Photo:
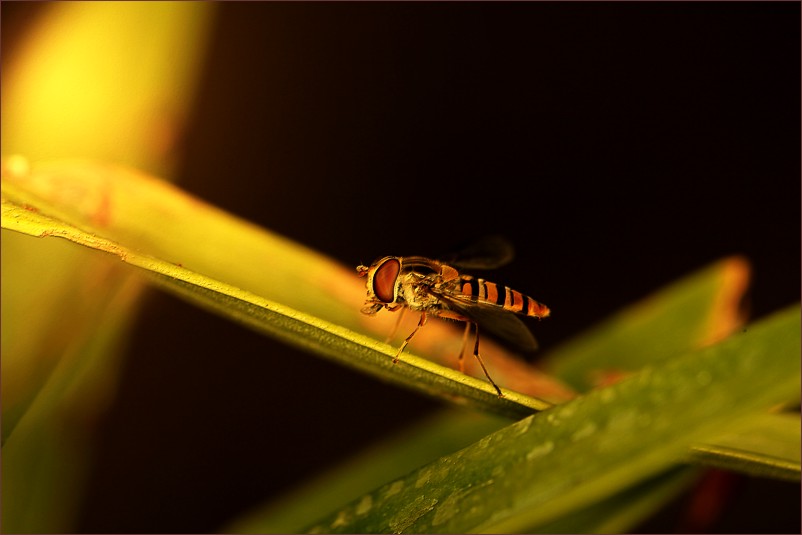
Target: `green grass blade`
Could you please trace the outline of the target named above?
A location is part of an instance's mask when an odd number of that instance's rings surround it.
[[[132,193],[151,202],[132,202],[119,216],[131,224],[143,219],[142,211],[155,210],[172,214],[172,221],[193,220],[192,228],[217,235],[215,245],[232,245],[230,249],[212,247],[215,252],[226,249],[226,256],[232,258],[229,271],[224,267],[217,278],[164,261],[142,251],[156,251],[208,272],[215,259],[205,259],[195,251],[196,235],[182,234],[183,226],[174,227],[162,243],[154,229],[131,227],[121,229],[101,228],[91,232],[82,231],[67,222],[72,221],[82,227],[93,228],[88,222],[97,214],[75,212],[74,207],[45,200],[25,184],[4,182],[3,226],[38,236],[60,236],[93,248],[109,252],[143,269],[160,284],[202,305],[256,328],[330,357],[345,364],[366,370],[380,378],[446,397],[453,401],[515,418],[546,408],[548,404],[511,393],[503,400],[498,400],[485,380],[475,381],[456,372],[406,354],[397,366],[388,365],[396,349],[307,312],[305,308],[320,305],[321,288],[315,287],[315,280],[325,280],[328,290],[348,285],[347,293],[357,296],[356,302],[350,304],[347,299],[334,298],[338,319],[346,318],[359,328],[358,307],[365,290],[350,272],[347,276],[335,263],[326,264],[326,278],[320,273],[320,256],[308,253],[297,254],[297,247],[284,243],[272,248],[278,240],[264,237],[264,233],[215,210],[185,198],[161,184],[104,169],[113,175],[120,190],[118,196]],[[275,286],[313,289],[306,302],[299,301],[305,312],[259,296],[272,293],[275,289],[257,286],[266,280]],[[268,277],[260,265],[257,273],[233,276],[241,265],[254,264],[241,251],[260,251],[260,258],[274,252]],[[135,248],[122,246],[118,242],[98,237],[107,231],[139,245]],[[57,166],[42,174],[62,179],[71,174]],[[91,198],[94,179],[77,181]],[[245,290],[227,279],[228,274],[244,284]],[[149,236],[145,241],[135,240],[138,231]],[[81,168],[68,168],[69,172],[81,174]],[[249,288],[260,288],[259,292],[245,291]],[[453,388],[461,383],[468,389]],[[279,267],[286,270],[273,276]],[[323,307],[321,315],[331,314]],[[294,297],[304,293],[292,291]],[[45,213],[60,217],[47,217]]]
[[[500,399],[489,383],[436,364],[417,356],[405,353],[402,359],[393,365],[396,348],[336,325],[195,274],[170,269],[168,273],[159,273],[157,264],[149,262],[144,266],[161,286],[224,316],[289,343],[329,358],[342,364],[370,374],[381,380],[394,383],[464,407],[471,407],[513,418],[518,418],[550,407],[549,403],[514,392],[505,391],[505,397]]]
[[[698,471],[685,467],[679,467],[631,487],[621,492],[583,509],[571,513],[555,521],[535,527],[537,531],[543,533],[631,533],[636,527],[662,508],[667,502],[677,497],[698,479]],[[531,529],[524,532],[535,532]]]
[[[638,370],[650,363],[658,363],[683,352],[707,345],[724,338],[743,324],[744,318],[739,305],[749,279],[749,266],[741,256],[723,259],[673,283],[635,304],[615,313],[598,325],[548,352],[540,363],[546,371],[579,390],[584,391],[627,373]],[[649,348],[648,354],[643,352],[645,346]]]
[[[392,361],[396,351],[393,347],[347,329],[258,296],[225,283],[188,270],[180,266],[141,254],[103,238],[88,233],[35,211],[27,210],[11,202],[6,195],[13,188],[4,186],[2,224],[4,228],[36,236],[61,237],[85,246],[116,255],[126,263],[139,268],[154,281],[162,287],[224,316],[292,344],[328,357],[345,365],[370,373],[378,378],[411,388],[463,406],[477,407],[509,417],[518,418],[549,407],[548,403],[513,392],[507,392],[504,398],[499,398],[490,384],[407,353],[396,365]]]
[[[337,477],[325,475],[274,504],[268,504],[232,525],[233,532],[293,532],[301,529],[305,520],[317,512],[319,516],[334,509],[333,505],[341,505],[364,494],[379,484],[397,476],[395,472],[385,470],[387,459],[403,459],[406,451],[418,451],[421,445],[430,443],[432,436],[447,443],[452,433],[463,437],[462,417],[447,410],[440,419],[440,424],[433,429],[426,427],[417,429],[417,433],[404,432],[392,438],[387,447],[380,448],[381,454],[374,454],[374,449],[358,454],[341,469],[351,473],[348,480],[353,482],[347,492],[330,490],[338,485]],[[741,259],[725,259],[694,273],[646,298],[649,308],[662,312],[649,314],[648,321],[636,313],[637,307],[616,314],[623,320],[609,326],[605,336],[611,341],[619,337],[612,330],[622,330],[629,336],[641,340],[656,336],[662,329],[661,323],[669,313],[686,315],[679,304],[687,301],[687,295],[697,296],[692,302],[699,318],[707,318],[704,324],[695,328],[689,338],[677,337],[671,341],[676,352],[691,350],[700,344],[699,335],[710,336],[710,325],[736,326],[732,319],[748,270]],[[596,525],[620,525],[623,532],[643,518],[634,514],[635,508],[625,504],[618,510],[618,502],[612,501],[605,507],[594,506],[590,519],[577,523],[581,518],[571,514],[572,525],[584,525],[588,528],[564,528],[568,531],[584,532],[597,530]],[[659,482],[639,487],[638,501],[655,509],[660,502],[675,494],[678,485],[675,481],[665,482],[659,478]],[[632,363],[641,353],[638,348],[627,345],[614,353],[617,360],[609,365],[619,364],[627,350],[626,361]],[[557,349],[552,355],[574,360],[574,356]],[[485,435],[481,426],[477,426],[474,437],[477,441]],[[572,374],[573,365],[564,368],[556,367],[556,372],[567,371]],[[432,454],[444,455],[448,452],[433,447]],[[681,482],[693,481],[688,477],[677,479]],[[357,475],[365,473],[371,476],[363,479]],[[410,471],[416,466],[404,464]],[[604,521],[605,514],[609,514],[611,519]],[[334,472],[343,476],[340,469]],[[331,495],[337,499],[332,504]],[[565,347],[576,345],[569,342]],[[556,527],[546,531],[557,531]]]
[[[756,414],[743,429],[718,437],[714,440],[692,447],[689,457],[689,461],[707,466],[741,472],[752,476],[776,478],[791,481],[800,481],[800,458],[802,450],[800,415],[796,413],[788,413],[774,414]]]
[[[444,455],[450,454],[473,443],[478,439],[509,424],[511,420],[481,413],[448,409],[413,425],[376,444],[370,446],[353,458],[278,499],[254,510],[223,529],[224,533],[298,533],[309,524],[309,520],[337,510],[358,497],[388,481],[402,476]]]
[[[450,454],[509,424],[508,420],[475,413],[447,410],[388,439],[363,451],[357,456],[285,495],[247,513],[222,529],[222,533],[296,533],[308,526],[308,521],[336,511],[384,483],[398,478],[441,456]],[[539,530],[548,533],[602,533],[627,532],[658,510],[669,500],[674,498],[696,479],[697,471],[683,466],[579,511],[575,511]]]
[[[798,399],[800,388],[800,314],[797,305],[751,326],[747,331],[715,345],[674,358],[662,365],[642,371],[627,380],[508,426],[463,450],[440,459],[407,476],[387,484],[310,527],[311,532],[514,532],[542,525],[579,510],[661,472],[681,460],[690,445],[739,428],[755,413],[790,399]]]
[[[9,202],[30,209],[141,254],[178,264],[194,272],[281,304],[290,308],[383,341],[393,328],[397,315],[388,312],[369,317],[360,312],[365,300],[365,280],[357,276],[354,267],[346,267],[334,260],[216,208],[158,179],[133,170],[111,165],[84,161],[59,161],[33,165],[28,173],[3,171],[4,194]],[[490,371],[500,386],[531,396],[557,402],[571,398],[573,392],[488,339],[483,341],[482,352]],[[409,346],[409,351],[453,369],[462,346],[462,329],[453,322],[430,321]],[[466,374],[485,380],[482,371],[473,359],[466,359]],[[416,314],[408,314],[401,332],[410,332],[417,321]]]

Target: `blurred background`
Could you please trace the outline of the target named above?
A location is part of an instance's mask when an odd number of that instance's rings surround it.
[[[215,4],[197,91],[178,148],[175,175],[179,186],[207,201],[352,266],[386,255],[435,255],[484,234],[500,233],[516,244],[516,260],[488,277],[531,295],[552,308],[552,318],[532,326],[544,352],[642,296],[724,255],[744,254],[755,271],[747,303],[753,320],[800,299],[800,12],[799,3],[224,3]],[[77,518],[75,532],[213,532],[232,519],[439,407],[437,403],[296,350],[218,318],[155,289],[146,294],[125,352],[119,389],[102,418],[88,488]],[[709,529],[722,532],[799,532],[799,485],[743,478],[735,480],[728,508]],[[51,4],[4,1],[2,5],[2,59],[4,71]],[[643,527],[644,531],[671,532],[677,529],[673,511]],[[293,397],[300,385],[307,394]]]

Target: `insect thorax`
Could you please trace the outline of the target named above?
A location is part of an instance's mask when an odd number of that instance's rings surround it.
[[[425,275],[415,272],[408,272],[401,275],[398,280],[399,288],[399,300],[403,300],[407,307],[415,311],[434,312],[444,309],[444,305],[436,296],[432,295],[430,289],[435,286],[441,284],[441,277],[434,274]]]

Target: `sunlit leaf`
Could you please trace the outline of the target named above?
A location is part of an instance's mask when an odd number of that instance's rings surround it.
[[[101,236],[133,250],[170,262],[305,313],[381,340],[391,332],[397,319],[392,312],[371,317],[360,313],[365,297],[365,280],[358,277],[353,267],[346,267],[325,256],[225,212],[185,193],[161,180],[130,169],[84,161],[60,161],[33,165],[29,172],[5,172],[4,177],[6,191],[20,207],[28,207],[97,236]],[[498,385],[553,402],[572,398],[572,391],[488,339],[482,341],[482,353]],[[424,356],[429,360],[455,369],[462,344],[462,330],[451,322],[430,321],[409,347],[410,352]],[[470,376],[485,378],[474,359],[466,359],[466,371]],[[418,322],[414,314],[409,314],[408,321]]]
[[[92,454],[94,422],[112,397],[129,326],[145,284],[117,263],[55,240],[35,240],[3,230],[2,243],[2,344],[3,528],[8,532],[70,532]],[[25,160],[13,155],[22,153],[32,158],[77,157],[103,158],[148,168],[169,178],[178,159],[178,142],[193,99],[213,7],[212,3],[147,2],[59,2],[43,4],[19,46],[2,50],[2,152],[5,177],[9,168],[26,175]]]
[[[198,304],[255,329],[277,337],[297,346],[325,355],[345,365],[369,372],[380,378],[434,395],[461,405],[479,405],[488,410],[515,417],[519,417],[549,407],[548,403],[513,392],[507,392],[504,398],[499,398],[490,384],[411,355],[394,364],[395,349],[342,327],[189,270],[183,267],[139,253],[103,238],[89,234],[68,224],[57,221],[34,211],[24,209],[8,199],[14,196],[11,186],[4,186],[2,224],[4,228],[40,237],[60,237],[100,251],[116,255],[128,264],[139,268],[156,283]]]

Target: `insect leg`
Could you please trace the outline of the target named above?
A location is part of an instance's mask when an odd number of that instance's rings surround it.
[[[476,332],[475,344],[474,351],[474,355],[478,361],[484,373],[488,380],[493,386],[498,393],[499,397],[503,397],[503,393],[490,376],[481,357],[480,357],[478,349],[479,349],[479,328],[478,324],[474,323]]]
[[[398,318],[395,325],[393,329],[385,340],[385,343],[389,343],[395,336],[404,317],[407,310],[407,307],[401,307],[400,313],[398,314]]]
[[[427,321],[427,316],[426,312],[422,312],[420,319],[417,326],[412,332],[405,340],[399,349],[393,361],[393,365],[397,363],[401,354],[409,342],[418,331]]]
[[[464,366],[464,361],[463,359],[465,350],[467,346],[468,338],[470,332],[471,322],[466,322],[461,349],[458,358],[459,368],[462,373],[465,373]]]

